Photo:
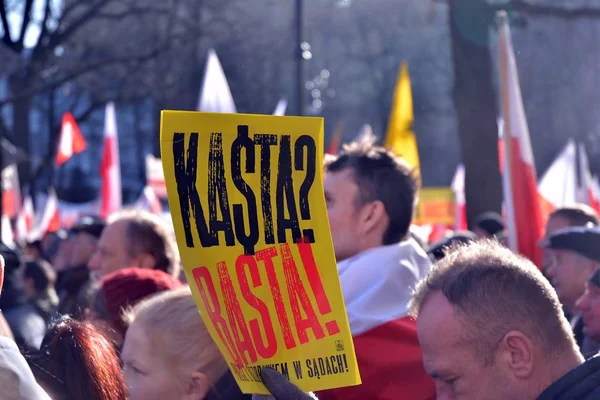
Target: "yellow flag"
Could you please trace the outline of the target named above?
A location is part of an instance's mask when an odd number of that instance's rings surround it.
[[[388,124],[388,129],[385,141],[385,146],[404,158],[420,175],[420,168],[418,150],[416,139],[413,130],[413,106],[411,86],[407,63],[403,61],[401,66],[399,75],[395,90],[394,97]]]

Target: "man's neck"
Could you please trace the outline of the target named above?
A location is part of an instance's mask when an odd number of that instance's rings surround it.
[[[584,359],[576,348],[574,348],[570,351],[564,353],[556,358],[545,363],[547,370],[544,374],[545,378],[540,379],[540,385],[536,389],[535,398],[539,396],[547,389],[571,371],[584,363]]]

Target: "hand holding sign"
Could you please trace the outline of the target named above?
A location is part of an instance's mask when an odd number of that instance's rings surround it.
[[[262,370],[263,382],[271,394],[272,395],[254,395],[251,400],[313,400],[317,399],[314,395],[305,393],[303,392],[290,382],[282,375],[273,369],[267,368]]]
[[[227,361],[242,390],[247,393],[266,393],[261,374],[264,367],[273,368],[303,390],[318,390],[359,384],[360,380],[337,272],[323,195],[322,173],[323,121],[317,118],[309,118],[214,114],[165,111],[162,116],[161,137],[164,169],[171,210],[184,267],[201,315]]]

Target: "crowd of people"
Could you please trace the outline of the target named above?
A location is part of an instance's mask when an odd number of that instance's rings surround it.
[[[400,156],[367,142],[348,144],[337,156],[326,157],[324,186],[331,233],[343,295],[362,381],[362,385],[305,394],[273,370],[263,369],[263,380],[275,399],[366,399],[555,400],[600,399],[600,309],[600,239],[599,216],[589,207],[579,204],[555,210],[548,219],[545,237],[540,240],[544,264],[538,266],[505,248],[505,229],[500,215],[488,212],[473,222],[473,232],[451,232],[439,243],[428,243],[412,225],[420,179]],[[47,235],[43,240],[15,249],[0,244],[4,274],[0,304],[0,398],[6,399],[181,400],[249,399],[253,396],[242,394],[199,314],[182,270],[171,226],[157,216],[136,210],[124,210],[107,220],[86,216],[69,230]]]

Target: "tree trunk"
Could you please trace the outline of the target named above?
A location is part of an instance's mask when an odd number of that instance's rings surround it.
[[[32,99],[28,97],[15,102],[12,106],[13,125],[12,130],[15,145],[27,154],[31,155],[30,138],[31,133],[29,121],[32,104]],[[8,81],[9,85],[9,92],[14,95],[28,89],[29,85],[29,79],[25,76],[18,76],[18,73],[11,76]],[[19,163],[18,167],[19,179],[21,183],[29,181],[31,173],[31,165],[29,160]]]
[[[465,188],[468,221],[471,225],[479,214],[488,211],[501,212],[502,196],[502,188],[498,162],[498,140],[496,96],[492,82],[493,69],[489,47],[489,33],[494,20],[493,10],[482,0],[454,0],[450,4],[450,20],[455,81],[453,95],[457,116],[462,159],[466,169]]]

